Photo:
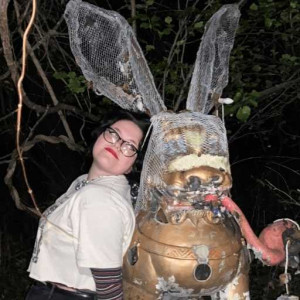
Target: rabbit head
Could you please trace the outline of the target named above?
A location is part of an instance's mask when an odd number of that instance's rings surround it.
[[[216,116],[209,114],[213,107],[217,105],[223,89],[228,84],[228,73],[229,55],[233,45],[235,33],[240,15],[238,5],[226,5],[216,12],[208,22],[199,48],[187,101],[187,111],[176,113],[167,110],[155,86],[154,81],[143,54],[130,26],[122,16],[115,12],[105,10],[79,0],[71,0],[66,7],[65,18],[68,25],[71,48],[76,60],[87,80],[92,82],[94,91],[98,94],[103,94],[123,108],[135,111],[147,112],[151,117],[152,131],[144,162],[139,193],[136,210],[152,209],[156,210],[159,205],[173,209],[194,209],[197,205],[201,205],[203,195],[211,193],[219,194],[228,192],[232,183],[230,170],[226,130],[222,121]]]

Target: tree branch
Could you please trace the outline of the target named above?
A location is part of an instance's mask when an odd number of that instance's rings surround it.
[[[0,0],[0,34],[2,42],[3,49],[4,55],[6,62],[11,74],[11,77],[16,87],[17,85],[17,81],[19,76],[18,71],[18,67],[13,55],[12,45],[10,39],[10,33],[8,24],[7,13],[7,9],[9,1],[10,0]]]
[[[52,87],[46,75],[33,51],[29,41],[27,41],[27,47],[29,51],[29,54],[36,67],[38,72],[42,79],[48,91],[54,105],[56,105],[59,103]],[[69,137],[73,142],[75,141],[72,133],[68,123],[62,111],[60,110],[59,109],[58,114]],[[14,1],[14,5],[17,17],[19,18],[20,15],[19,12],[16,1]],[[18,31],[23,39],[24,33],[19,25]]]
[[[10,38],[10,33],[8,25],[7,12],[7,8],[9,0],[0,0],[0,35],[2,42],[4,57],[8,67],[10,74],[12,80],[15,86],[17,86],[17,81],[19,77],[18,65],[17,61],[14,57],[13,53],[13,49]],[[86,112],[81,110],[74,106],[66,104],[59,103],[53,107],[46,107],[35,103],[31,101],[24,90],[23,88],[22,90],[24,98],[24,103],[28,108],[37,112],[38,113],[43,113],[47,110],[49,114],[56,113],[62,110],[68,111],[80,116],[82,116],[90,120],[97,122],[100,118],[97,116]]]
[[[32,212],[36,214],[35,209],[29,207],[23,204],[21,199],[17,190],[13,184],[12,178],[16,168],[17,164],[18,154],[16,149],[12,152],[11,157],[4,180],[5,184],[7,185],[10,192],[11,196],[14,201],[17,208],[21,210],[27,210]],[[84,152],[85,148],[81,146],[76,144],[67,137],[62,135],[58,137],[41,135],[36,135],[32,140],[28,141],[21,146],[22,153],[28,151],[38,143],[43,142],[47,142],[53,144],[63,143],[71,150],[79,152]]]
[[[10,76],[10,72],[8,69],[4,74],[0,75],[0,81],[2,81],[9,77]]]
[[[262,100],[271,96],[277,93],[283,89],[289,88],[291,86],[296,84],[300,82],[300,78],[299,78],[292,80],[275,85],[270,88],[263,91],[259,92],[258,100]]]
[[[15,110],[11,112],[4,116],[5,117],[0,118],[0,122],[1,122],[12,116],[17,113],[17,109],[15,109]]]
[[[135,35],[136,37],[137,33],[137,26],[135,16],[136,18],[136,4],[135,0],[131,0],[131,16],[133,20],[132,24],[132,28]]]
[[[185,79],[180,91],[180,93],[178,97],[174,106],[174,111],[177,111],[181,103],[184,99],[183,100],[183,96],[185,89],[190,81],[191,78],[193,73],[194,67],[196,65],[192,65],[190,68],[189,72]]]
[[[239,135],[247,126],[257,118],[264,112],[267,110],[270,110],[273,105],[273,109],[277,100],[279,105],[284,106],[294,100],[284,102],[280,101],[279,101],[281,97],[285,92],[287,90],[296,84],[300,82],[300,78],[296,78],[298,79],[291,80],[274,86],[261,92],[259,92],[259,97],[258,95],[257,100],[262,100],[272,96],[276,93],[282,91],[280,95],[270,102],[252,116],[246,123],[242,124],[239,128],[229,139],[229,143],[233,142],[234,140],[238,138]]]

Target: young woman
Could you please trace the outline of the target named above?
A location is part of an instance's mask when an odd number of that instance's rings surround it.
[[[88,173],[77,178],[71,185],[65,194],[58,198],[54,204],[45,211],[40,221],[37,237],[31,261],[29,267],[30,277],[36,280],[36,284],[32,286],[25,300],[46,299],[123,299],[122,282],[122,260],[131,240],[135,224],[135,215],[131,204],[130,187],[125,176],[131,172],[138,155],[141,142],[147,127],[146,122],[139,121],[134,115],[127,112],[120,112],[100,128],[98,137],[92,149],[93,161]]]

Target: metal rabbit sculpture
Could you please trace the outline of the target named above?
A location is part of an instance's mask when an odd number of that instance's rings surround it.
[[[207,24],[198,53],[187,101],[186,111],[176,113],[167,110],[155,86],[153,78],[139,45],[128,22],[116,12],[104,10],[79,0],[73,0],[68,3],[65,15],[69,30],[71,48],[76,60],[87,80],[92,82],[94,91],[109,98],[123,108],[135,111],[147,112],[151,116],[152,132],[144,162],[138,199],[136,207],[137,217],[136,229],[128,252],[124,259],[123,271],[125,299],[198,299],[203,295],[209,295],[215,299],[249,299],[248,273],[250,264],[248,249],[252,249],[258,258],[268,265],[280,264],[286,259],[282,232],[289,232],[287,239],[295,241],[291,237],[300,231],[295,222],[288,220],[281,220],[266,228],[260,240],[255,236],[243,214],[237,206],[228,196],[232,185],[226,131],[223,123],[219,117],[209,114],[218,103],[223,89],[227,84],[229,57],[240,15],[238,4],[226,5],[214,14]],[[272,241],[267,240],[270,235]]]

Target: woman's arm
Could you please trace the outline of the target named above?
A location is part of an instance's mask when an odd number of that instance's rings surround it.
[[[118,268],[112,268],[98,269],[92,268],[91,270],[96,286],[97,298],[100,300],[100,299],[104,299],[109,300],[107,299],[121,300],[123,299],[122,276],[122,268],[120,267]]]

